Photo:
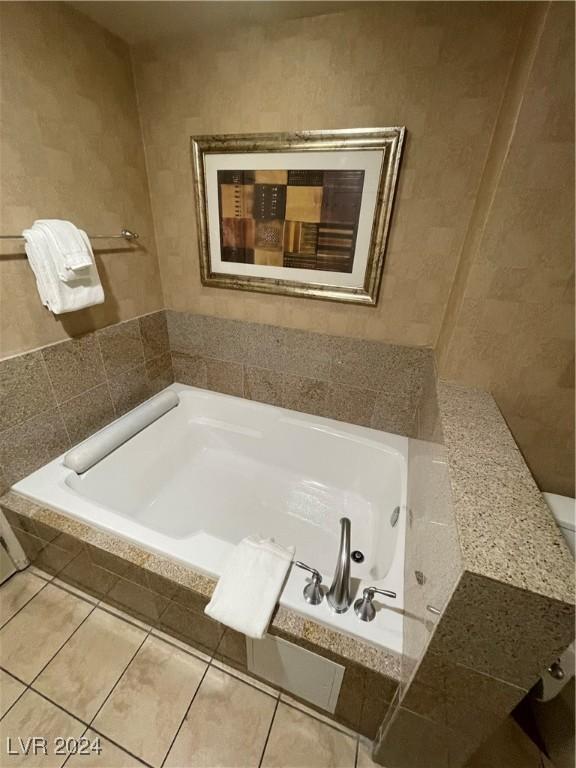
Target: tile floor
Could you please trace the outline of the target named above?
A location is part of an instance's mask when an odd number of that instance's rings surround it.
[[[32,568],[13,577],[0,588],[0,765],[55,768],[65,765],[69,768],[134,768],[141,766],[176,768],[249,768],[372,768],[369,743],[350,731],[331,724],[288,697],[245,676],[130,617]],[[505,747],[492,744],[484,757],[480,753],[469,768],[541,768],[543,762],[530,741],[527,746],[509,721],[502,739]],[[54,747],[57,737],[93,744],[98,739],[102,751],[85,754],[58,754]],[[27,737],[40,736],[48,740],[48,754],[24,754]]]

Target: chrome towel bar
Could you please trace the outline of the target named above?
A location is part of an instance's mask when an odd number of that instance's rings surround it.
[[[88,235],[89,239],[124,239],[130,241],[135,240],[139,238],[139,234],[123,228],[119,234],[97,235]],[[23,239],[23,235],[0,235],[0,239]]]

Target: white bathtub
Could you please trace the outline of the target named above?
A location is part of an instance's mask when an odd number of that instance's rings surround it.
[[[279,543],[296,546],[296,558],[320,570],[328,587],[336,564],[342,515],[350,518],[352,550],[361,550],[366,559],[351,568],[357,594],[369,584],[396,591],[398,598],[377,600],[397,610],[379,610],[373,623],[360,622],[352,608],[345,614],[333,615],[325,599],[319,606],[309,606],[301,596],[307,574],[294,566],[281,597],[281,604],[333,628],[400,653],[402,649],[403,570],[406,503],[407,439],[399,436],[174,383],[169,389],[178,393],[181,403],[80,476],[63,466],[63,455],[16,484],[13,490],[37,502],[191,566],[196,570],[218,577],[231,548],[249,533],[273,537]],[[392,527],[391,517],[396,506],[401,508],[398,523]]]

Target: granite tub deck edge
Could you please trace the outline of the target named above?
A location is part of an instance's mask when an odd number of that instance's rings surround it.
[[[437,398],[444,443],[447,451],[450,481],[463,570],[573,607],[575,599],[574,559],[493,397],[489,392],[439,379],[437,383]]]
[[[82,543],[99,549],[134,566],[142,568],[150,574],[172,582],[193,592],[206,602],[211,597],[217,581],[191,568],[142,548],[125,540],[49,508],[44,507],[9,489],[0,499],[0,509],[6,513],[10,525],[45,540],[50,535],[72,537]],[[277,634],[322,654],[322,650],[337,655],[350,662],[364,667],[397,683],[400,677],[400,655],[390,651],[381,650],[362,641],[313,621],[278,604],[270,626],[270,634]],[[45,531],[53,531],[48,536]],[[29,523],[28,531],[25,521]]]
[[[417,646],[418,657],[407,666],[406,683],[402,681],[396,705],[390,708],[375,744],[374,761],[383,765],[404,766],[418,764],[438,768],[465,766],[478,747],[509,715],[555,659],[574,640],[574,561],[491,394],[481,390],[437,380],[426,383],[422,440],[444,446],[452,508],[444,519],[458,537],[460,572],[422,647]],[[430,558],[441,556],[431,540],[425,542]],[[421,598],[418,604],[425,612],[427,600]]]

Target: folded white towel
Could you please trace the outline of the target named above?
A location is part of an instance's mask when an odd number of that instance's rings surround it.
[[[43,304],[55,314],[60,314],[77,310],[104,302],[104,293],[100,280],[95,262],[91,263],[90,267],[78,271],[74,281],[64,282],[59,277],[57,268],[53,258],[53,248],[44,232],[38,227],[22,231],[25,239],[25,248],[29,263],[35,275],[38,290]],[[89,243],[87,236],[82,232],[82,237]]]
[[[294,554],[294,547],[283,547],[268,539],[260,539],[256,537],[247,537],[236,546],[226,564],[209,603],[204,612],[214,619],[250,637],[259,639],[264,636],[280,594]]]
[[[91,266],[94,262],[91,246],[85,232],[79,229],[72,223],[65,220],[52,219],[48,220],[36,220],[32,226],[33,230],[40,230],[45,234],[59,278],[65,282],[70,282],[84,276],[84,271]]]

